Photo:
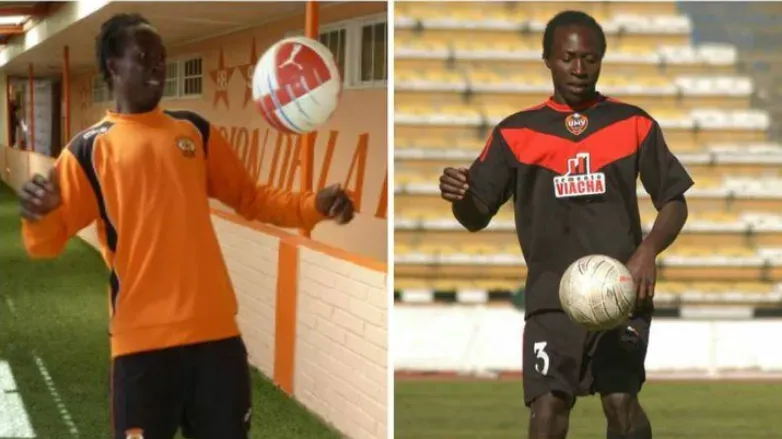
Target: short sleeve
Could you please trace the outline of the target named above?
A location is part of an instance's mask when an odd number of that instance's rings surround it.
[[[668,147],[659,124],[651,119],[648,131],[640,146],[638,166],[642,185],[651,198],[655,207],[658,211],[668,202],[684,194],[694,183],[692,179],[681,163]]]
[[[485,204],[493,215],[512,195],[515,167],[511,165],[509,158],[510,154],[509,148],[499,129],[495,128],[491,132],[479,157],[474,161],[469,170],[468,182],[470,194]]]

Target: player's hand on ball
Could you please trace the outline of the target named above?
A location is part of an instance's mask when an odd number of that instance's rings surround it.
[[[345,190],[338,183],[324,188],[319,191],[316,196],[316,207],[320,213],[331,219],[333,219],[339,224],[348,224],[354,217],[355,211],[354,204]]]
[[[61,202],[59,179],[57,171],[54,167],[48,172],[48,178],[36,173],[28,182],[24,183],[19,193],[22,217],[30,221],[37,221],[58,207]]]
[[[440,182],[439,186],[442,198],[450,202],[459,201],[463,199],[469,187],[468,182],[468,170],[464,168],[453,168],[449,167],[444,169],[443,173],[440,178]]]
[[[656,277],[656,255],[654,249],[649,246],[642,243],[637,249],[628,262],[627,266],[638,289],[637,295],[636,308],[641,309],[650,305],[654,297]]]

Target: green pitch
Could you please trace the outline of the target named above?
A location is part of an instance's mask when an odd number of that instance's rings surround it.
[[[14,437],[98,439],[110,437],[109,399],[109,375],[107,273],[103,262],[97,252],[79,239],[73,239],[62,257],[52,261],[34,262],[27,258],[21,244],[18,209],[15,194],[0,181],[0,304],[0,387],[0,396],[7,399],[0,404],[0,438],[6,439],[2,429],[24,433],[28,419],[35,436],[9,436]],[[305,438],[320,439],[340,437],[297,403],[282,393],[268,380],[254,370],[254,404],[252,438]],[[17,389],[8,389],[8,369],[12,373]]]
[[[696,382],[653,382],[646,385],[640,398],[653,424],[653,434],[656,439],[766,439],[779,436],[782,431],[782,417],[779,410],[782,405],[782,383]],[[461,438],[479,439],[526,438],[528,412],[522,401],[522,382],[509,381],[397,381],[395,385],[395,437],[400,439]],[[572,415],[568,439],[605,439],[605,424],[598,396],[578,400]]]

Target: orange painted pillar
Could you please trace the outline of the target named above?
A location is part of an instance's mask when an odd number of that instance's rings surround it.
[[[13,146],[11,140],[13,135],[11,131],[15,129],[11,122],[12,120],[11,97],[12,95],[11,80],[9,76],[6,76],[5,86],[6,88],[6,98],[5,103],[7,119],[6,121],[6,125],[8,128],[7,133],[6,146]]]
[[[7,118],[6,124],[8,128],[7,133],[7,143],[6,148],[4,148],[5,161],[4,162],[6,166],[2,171],[5,177],[6,181],[10,181],[10,166],[8,165],[9,161],[9,148],[13,146],[11,141],[12,137],[12,132],[15,128],[15,126],[11,124],[12,119],[11,110],[11,104],[10,106],[12,91],[11,84],[11,80],[7,75],[5,84],[6,90],[6,102],[5,102]]]
[[[65,45],[63,53],[64,61],[63,72],[63,82],[62,87],[64,107],[64,135],[66,142],[70,141],[71,135],[70,136],[71,122],[71,106],[70,91],[71,87],[70,80],[70,65],[69,46]]]
[[[278,272],[276,296],[275,323],[275,335],[273,379],[278,386],[289,395],[293,395],[294,391],[295,351],[297,315],[298,261],[299,255],[298,246],[293,239],[280,239],[278,254]]]
[[[301,180],[300,184],[302,192],[313,191],[313,173],[314,151],[314,145],[315,137],[311,132],[303,135],[300,153],[301,173]],[[312,39],[318,40],[318,6],[317,1],[310,0],[306,2],[305,17],[305,36]],[[302,230],[301,234],[309,238],[311,234],[309,230]]]
[[[29,151],[35,151],[35,121],[34,98],[34,74],[33,65],[31,62],[28,66],[29,86],[29,96],[30,114],[30,118],[28,126],[30,135],[29,134],[30,143],[29,148],[28,146]]]

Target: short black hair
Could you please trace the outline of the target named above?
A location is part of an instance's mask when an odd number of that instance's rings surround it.
[[[143,24],[150,25],[149,21],[139,14],[134,13],[132,14],[122,13],[115,15],[103,23],[96,39],[96,57],[99,68],[105,82],[112,88],[111,75],[107,66],[107,59],[111,57],[117,57],[121,56],[128,41],[127,29]]]
[[[593,17],[586,13],[581,11],[568,10],[559,13],[549,21],[545,29],[543,39],[543,59],[548,58],[553,44],[554,34],[557,28],[565,26],[578,25],[588,27],[597,33],[601,46],[601,57],[606,53],[607,44],[605,34],[602,28]]]

